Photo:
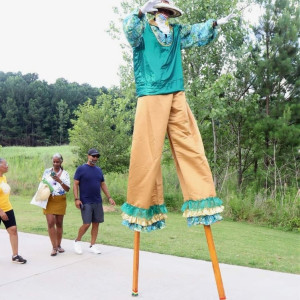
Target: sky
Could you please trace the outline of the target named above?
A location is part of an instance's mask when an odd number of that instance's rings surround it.
[[[113,12],[112,7],[120,4],[120,0],[0,0],[0,71],[6,72],[37,73],[40,79],[52,84],[59,78],[64,78],[70,82],[76,82],[80,84],[87,83],[95,87],[100,87],[104,86],[108,88],[114,85],[119,85],[118,69],[122,62],[122,53],[119,41],[112,39],[106,31],[109,27],[110,21],[117,20],[117,16]],[[249,17],[257,15],[252,12],[244,14]]]
[[[0,0],[0,71],[6,72],[37,73],[40,79],[53,84],[57,78],[64,78],[70,82],[87,83],[96,87],[119,85],[118,69],[122,62],[122,53],[118,41],[112,39],[106,31],[109,27],[110,21],[118,18],[113,12],[112,7],[119,4],[121,0]]]

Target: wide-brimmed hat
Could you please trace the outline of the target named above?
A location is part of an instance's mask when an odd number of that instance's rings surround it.
[[[171,12],[170,16],[168,17],[173,18],[178,17],[182,15],[183,13],[183,11],[179,9],[179,8],[174,5],[173,1],[169,0],[162,0],[161,3],[155,5],[154,8],[158,9],[160,8],[165,9]],[[156,12],[150,12],[153,14]]]

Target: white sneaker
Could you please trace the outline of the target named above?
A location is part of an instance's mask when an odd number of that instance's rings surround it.
[[[83,253],[82,250],[81,246],[79,241],[74,241],[74,250],[76,254],[82,254]]]
[[[101,252],[97,246],[96,245],[92,245],[91,247],[90,245],[89,251],[95,254],[101,254]]]

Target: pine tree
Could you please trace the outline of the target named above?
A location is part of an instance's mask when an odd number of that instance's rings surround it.
[[[67,140],[67,127],[69,120],[70,115],[70,111],[66,102],[62,99],[59,101],[57,105],[58,117],[58,125],[59,141],[60,145],[64,142],[68,141]]]
[[[0,143],[1,144],[10,145],[14,145],[17,141],[21,134],[21,127],[19,126],[18,113],[18,108],[15,100],[14,99],[9,97],[3,107],[5,117],[3,118],[1,131],[3,140]]]
[[[299,127],[296,123],[300,113],[299,108],[300,92],[299,87],[300,63],[299,41],[300,23],[299,14],[300,10],[298,1],[279,0],[275,1],[267,0],[260,1],[265,11],[260,20],[260,24],[255,30],[257,41],[252,53],[256,65],[255,74],[257,78],[254,86],[256,93],[260,95],[260,121],[253,127],[258,136],[263,136],[264,138],[260,146],[264,157],[263,161],[265,169],[268,174],[273,173],[273,176],[268,175],[268,180],[264,180],[266,187],[271,184],[276,186],[276,180],[279,171],[286,184],[290,182],[294,176],[294,173],[287,175],[285,170],[279,170],[277,165],[284,165],[287,171],[294,161],[294,158],[299,147]]]

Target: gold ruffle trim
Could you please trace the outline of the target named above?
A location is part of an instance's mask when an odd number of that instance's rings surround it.
[[[185,210],[183,214],[183,217],[187,218],[188,217],[195,217],[200,216],[213,215],[217,213],[221,213],[224,209],[224,206],[217,206],[219,207],[210,208],[206,208],[202,210],[196,210],[198,211],[190,210]]]
[[[153,216],[152,219],[148,220],[144,218],[140,218],[132,216],[130,216],[124,213],[122,213],[122,218],[130,223],[133,223],[138,224],[142,226],[148,226],[152,225],[152,224],[165,219],[167,218],[167,215],[165,214],[158,214]]]

